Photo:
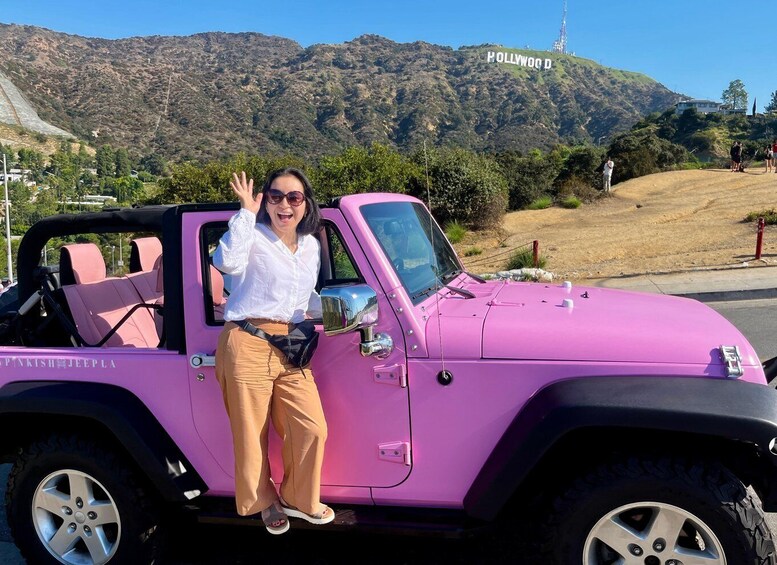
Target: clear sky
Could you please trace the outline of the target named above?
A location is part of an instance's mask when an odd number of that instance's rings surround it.
[[[228,0],[0,0],[0,23],[28,24],[82,36],[112,38],[152,35],[185,35],[209,31],[239,32],[248,31],[291,38],[305,47],[318,43],[342,43],[364,34],[377,34],[398,42],[422,41],[454,47],[492,43],[514,48],[550,49],[560,30],[563,0],[449,0],[437,2],[424,0],[302,0],[274,1]],[[756,97],[759,112],[777,89],[777,4],[770,2],[743,4],[730,0],[691,1],[687,0],[568,0],[567,30],[569,51],[611,67],[645,73],[674,91],[689,96],[717,100],[733,79],[742,79],[748,93],[748,113]]]

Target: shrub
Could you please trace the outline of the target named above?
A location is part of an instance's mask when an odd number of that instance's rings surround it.
[[[549,196],[543,196],[538,198],[532,202],[527,206],[527,209],[532,210],[537,210],[544,209],[548,208],[552,206],[553,202],[552,198]]]
[[[572,176],[563,182],[560,187],[558,193],[558,198],[563,201],[570,197],[575,197],[582,203],[590,203],[603,194],[600,190],[581,178],[576,176]]]
[[[511,255],[506,266],[507,270],[526,268],[535,268],[532,249],[522,248]],[[546,258],[543,256],[539,256],[537,268],[545,269],[546,264]]]
[[[455,244],[460,242],[466,234],[467,232],[466,228],[457,221],[454,221],[447,224],[445,228],[445,233],[450,243]]]
[[[752,212],[747,215],[744,220],[746,222],[752,222],[757,221],[758,218],[763,217],[765,220],[766,225],[777,225],[777,210],[772,209],[755,212]]]
[[[464,255],[465,257],[469,257],[478,255],[482,254],[482,249],[478,247],[473,247],[464,251]]]
[[[507,183],[496,162],[488,158],[463,149],[436,149],[430,151],[428,157],[430,183],[431,209],[438,221],[443,224],[452,221],[457,221],[475,230],[490,228],[500,224],[507,205]],[[426,200],[426,183],[416,180],[413,193]],[[423,153],[418,153],[415,158],[420,166],[424,166],[426,160]]]
[[[581,200],[574,196],[569,196],[562,200],[560,204],[563,208],[574,209],[579,208],[582,204]]]

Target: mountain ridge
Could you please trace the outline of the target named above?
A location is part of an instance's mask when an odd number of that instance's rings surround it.
[[[630,128],[643,115],[670,107],[679,96],[643,74],[606,68],[580,57],[490,45],[447,47],[424,42],[400,43],[369,33],[340,44],[315,44],[305,48],[292,39],[255,33],[204,32],[188,36],[147,36],[113,40],[75,36],[35,27],[0,23],[0,69],[33,104],[41,118],[84,139],[130,148],[138,154],[158,153],[173,159],[208,159],[242,151],[257,153],[295,153],[318,157],[355,144],[382,143],[409,151],[426,139],[437,145],[454,145],[480,151],[514,149],[547,148],[558,142],[596,142]],[[537,53],[553,61],[552,68],[541,70],[487,61],[487,52]]]

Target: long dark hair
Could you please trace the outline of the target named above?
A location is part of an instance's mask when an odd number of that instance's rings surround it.
[[[266,195],[275,179],[279,177],[288,175],[296,177],[303,185],[306,204],[306,211],[304,216],[296,228],[298,235],[308,235],[317,232],[321,219],[321,212],[315,200],[311,183],[303,172],[296,168],[288,167],[272,171],[269,173],[262,188],[263,199],[261,208],[257,215],[257,221],[262,222],[267,225],[271,225],[271,219],[267,210],[267,202]]]

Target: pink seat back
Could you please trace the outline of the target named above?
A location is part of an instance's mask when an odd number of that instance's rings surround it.
[[[151,236],[151,237],[136,238],[131,241],[130,262],[130,272],[147,272],[153,270],[155,263],[162,253],[162,244],[158,237]]]
[[[89,243],[63,246],[60,253],[60,277],[63,284],[62,289],[72,316],[79,333],[88,344],[94,345],[101,341],[134,307],[144,301],[129,278],[105,277],[105,264],[99,249],[96,245]],[[152,314],[148,308],[142,307],[134,311],[131,315],[106,342],[104,346],[125,347],[158,347],[159,339]]]

